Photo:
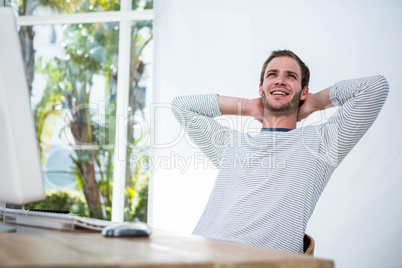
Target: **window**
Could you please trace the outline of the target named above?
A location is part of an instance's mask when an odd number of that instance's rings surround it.
[[[44,1],[22,0],[5,1],[5,5],[11,7],[19,17],[17,18],[32,106],[38,138],[47,195],[52,204],[64,205],[73,210],[78,207],[77,202],[87,206],[87,216],[110,219],[113,215],[113,221],[130,220],[147,220],[147,200],[148,170],[142,163],[147,159],[147,144],[140,140],[147,139],[148,130],[141,123],[146,112],[151,86],[153,6],[153,0],[122,1],[60,0]],[[120,134],[116,144],[116,133]],[[81,214],[83,206],[79,206]]]

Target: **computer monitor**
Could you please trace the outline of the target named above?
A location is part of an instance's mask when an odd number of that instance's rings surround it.
[[[0,203],[8,203],[21,205],[43,199],[45,195],[37,142],[29,96],[25,73],[23,65],[21,45],[19,40],[15,18],[11,8],[4,7],[0,7]]]

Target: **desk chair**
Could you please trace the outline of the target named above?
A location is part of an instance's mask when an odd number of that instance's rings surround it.
[[[303,244],[304,250],[304,254],[307,255],[313,256],[314,255],[314,251],[315,243],[314,239],[310,236],[306,234],[304,235]]]

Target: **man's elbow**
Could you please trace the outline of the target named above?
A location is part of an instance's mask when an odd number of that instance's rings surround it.
[[[381,75],[377,75],[376,78],[376,82],[378,85],[381,91],[385,93],[386,94],[388,94],[389,90],[389,84],[386,78],[384,77],[386,76]]]
[[[172,112],[175,117],[175,118],[179,120],[183,115],[185,112],[185,108],[183,104],[183,98],[182,96],[178,96],[174,98],[171,103],[171,108]]]
[[[375,84],[377,88],[377,96],[378,96],[385,102],[386,99],[388,95],[389,89],[389,84],[385,76],[381,75],[377,75],[375,80]]]

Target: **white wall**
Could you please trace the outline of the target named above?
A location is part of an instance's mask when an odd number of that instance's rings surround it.
[[[186,138],[171,114],[168,104],[175,95],[216,92],[220,94],[251,98],[257,97],[259,75],[262,64],[272,50],[285,48],[293,50],[308,64],[312,73],[310,91],[316,92],[340,80],[376,74],[385,75],[390,84],[390,93],[384,108],[373,126],[335,172],[323,193],[306,231],[316,239],[316,256],[333,259],[337,267],[402,267],[402,231],[402,164],[401,113],[398,106],[402,98],[402,0],[360,1],[315,1],[221,0],[186,1],[182,0],[158,0],[155,4],[154,88],[152,133],[153,165],[154,171],[151,182],[151,221],[154,227],[187,233],[192,231],[203,209],[217,173]],[[234,127],[240,128],[247,119],[230,118],[223,123],[234,122]],[[320,121],[320,114],[306,120],[305,124]]]

